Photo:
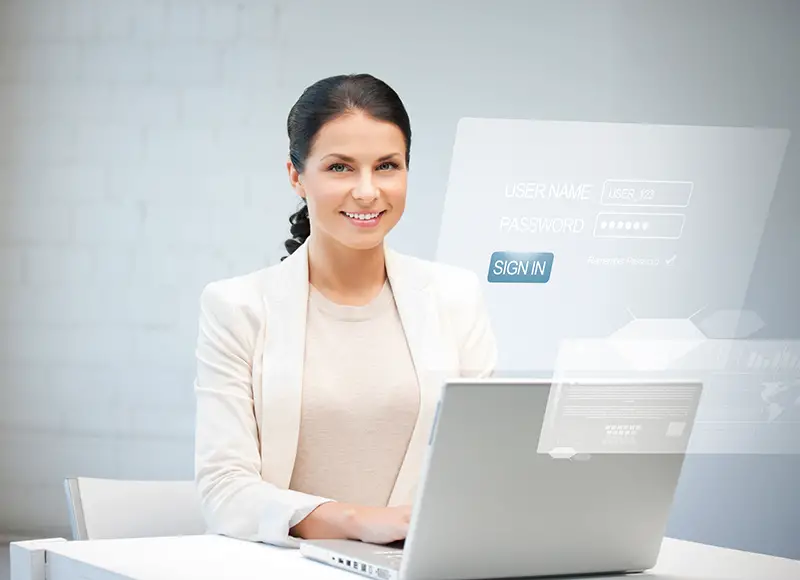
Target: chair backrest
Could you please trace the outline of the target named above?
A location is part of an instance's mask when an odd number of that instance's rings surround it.
[[[203,535],[206,529],[195,485],[193,481],[135,481],[78,477],[64,480],[73,539],[84,540],[189,535]]]

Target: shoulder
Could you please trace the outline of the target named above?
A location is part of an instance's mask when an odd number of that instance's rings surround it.
[[[280,265],[273,265],[251,272],[227,278],[215,280],[207,283],[201,292],[199,302],[199,327],[201,344],[209,339],[219,348],[223,348],[227,351],[241,353],[242,357],[252,354],[257,344],[259,335],[263,330],[266,323],[265,292],[267,288],[274,284],[275,274]]]
[[[263,288],[269,273],[270,268],[264,268],[250,273],[212,281],[206,284],[201,293],[201,305],[216,308],[252,308],[257,305],[263,292]]]
[[[456,294],[477,290],[479,286],[479,278],[473,271],[465,268],[443,263],[431,261],[421,261],[424,262],[429,273],[430,279],[434,287],[438,289]]]
[[[212,281],[206,284],[199,297],[201,319],[215,321],[233,331],[247,332],[256,330],[263,324],[266,317],[264,299],[267,289],[274,281],[280,264],[239,275]]]
[[[472,305],[477,300],[481,300],[481,286],[480,279],[476,273],[468,269],[435,261],[423,259],[395,252],[394,259],[402,265],[402,275],[411,277],[430,289],[437,295],[440,303],[457,307],[461,305],[465,306]]]
[[[434,299],[442,327],[447,329],[458,348],[459,358],[459,369],[462,376],[486,376],[492,373],[497,360],[497,348],[488,309],[484,299],[481,277],[473,271],[461,267],[404,256],[397,259],[404,264],[395,269],[410,279],[421,280],[424,292]],[[419,287],[420,282],[403,281],[402,287],[410,284]]]

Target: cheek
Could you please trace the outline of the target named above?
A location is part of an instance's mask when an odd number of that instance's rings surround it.
[[[349,188],[344,182],[344,180],[322,176],[315,176],[315,178],[308,181],[305,188],[306,196],[310,211],[318,211],[323,212],[340,206],[346,198],[348,194]]]
[[[308,201],[309,214],[312,224],[315,223],[322,230],[330,230],[339,219],[339,210],[342,204],[331,195],[321,194],[309,196]]]
[[[407,187],[407,180],[405,175],[398,175],[384,181],[386,182],[379,185],[384,196],[391,205],[396,207],[400,206],[402,207],[405,203]]]
[[[393,192],[386,193],[386,198],[389,204],[392,208],[401,210],[405,207],[406,199],[406,193],[404,189]]]

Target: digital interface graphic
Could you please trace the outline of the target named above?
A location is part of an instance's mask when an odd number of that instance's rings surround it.
[[[670,452],[684,444],[688,453],[749,454],[800,454],[800,341],[637,338],[613,336],[609,338],[563,341],[554,378],[559,387],[555,389],[546,413],[545,437],[540,442],[540,452],[551,443],[583,453],[622,452]],[[582,385],[581,380],[596,380],[604,377],[610,381],[621,378],[633,382],[627,386],[597,387]],[[688,425],[693,422],[691,440],[670,434],[670,426]],[[702,383],[702,393],[691,386],[690,381]]]
[[[688,444],[689,452],[757,453],[800,452],[800,423],[791,423],[799,407],[793,402],[800,374],[800,353],[794,344],[775,352],[762,349],[765,344],[747,338],[764,324],[756,314],[742,309],[789,137],[784,129],[688,126],[464,118],[458,124],[436,257],[439,261],[467,268],[480,275],[499,346],[498,376],[553,376],[564,382],[552,399],[543,442],[588,453],[674,451]],[[635,382],[598,391],[568,381],[601,377]],[[702,393],[677,384],[659,388],[659,380],[701,380]],[[695,420],[690,442],[685,426]],[[794,444],[787,443],[786,434],[794,428]],[[776,379],[774,364],[786,370]],[[646,393],[636,381],[649,381]]]

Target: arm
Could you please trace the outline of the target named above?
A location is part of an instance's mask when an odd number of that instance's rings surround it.
[[[483,293],[481,289],[479,278],[470,272],[469,283],[465,285],[463,296],[468,298],[456,316],[463,325],[461,334],[462,338],[459,355],[461,376],[466,377],[489,377],[494,373],[498,357],[496,340]]]
[[[329,502],[321,505],[315,509],[306,517],[295,525],[290,532],[292,536],[305,539],[357,539],[358,535],[356,528],[357,522],[357,507],[352,505],[333,502]]]
[[[289,532],[292,528],[329,500],[280,488],[262,479],[260,446],[254,408],[252,377],[252,359],[260,326],[258,316],[247,307],[247,301],[235,296],[240,289],[220,283],[212,283],[203,290],[200,302],[199,332],[197,346],[195,461],[195,476],[204,515],[210,532],[250,540],[291,547],[296,545]],[[312,518],[312,522],[317,520],[329,510],[324,510]]]
[[[306,539],[348,539],[377,544],[386,544],[405,539],[407,535],[411,517],[411,506],[381,507],[362,506],[330,502],[320,506],[294,528],[296,536]]]

